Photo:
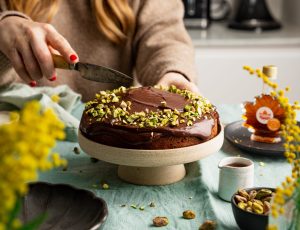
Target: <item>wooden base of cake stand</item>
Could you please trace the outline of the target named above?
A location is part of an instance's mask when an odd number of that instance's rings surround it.
[[[173,183],[177,182],[181,180],[185,177],[186,173],[185,166],[182,164],[178,165],[169,166],[155,167],[141,167],[125,166],[121,166],[121,164],[118,168],[118,175],[121,179],[125,181],[133,184],[148,185],[164,185]]]
[[[118,176],[123,180],[134,184],[145,185],[164,185],[174,183],[183,179],[186,173],[184,166],[184,164],[196,161],[216,152],[221,148],[224,140],[224,132],[223,127],[220,127],[220,131],[218,135],[209,141],[196,145],[181,148],[160,150],[144,150],[119,148],[100,144],[90,140],[83,136],[81,132],[78,133],[78,141],[81,148],[89,155],[97,159],[119,165],[118,172]]]

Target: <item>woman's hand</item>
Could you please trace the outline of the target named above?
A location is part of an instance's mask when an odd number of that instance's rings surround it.
[[[75,52],[65,38],[57,32],[53,26],[49,24],[34,22],[21,17],[9,16],[0,21],[0,49],[10,60],[15,70],[21,78],[32,86],[36,86],[36,81],[44,77],[53,82],[56,78],[56,75],[50,49],[51,50],[57,50],[70,64],[79,60]]]
[[[199,94],[199,91],[196,85],[193,83],[189,81],[181,74],[173,72],[169,72],[163,76],[157,84],[160,85],[170,87],[168,86],[174,85],[177,87],[181,89],[186,89]]]

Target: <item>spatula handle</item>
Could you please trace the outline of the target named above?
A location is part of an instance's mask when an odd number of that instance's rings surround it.
[[[52,54],[53,62],[54,62],[54,66],[55,68],[64,69],[70,69],[70,64],[66,61],[65,60],[62,56],[54,54]]]

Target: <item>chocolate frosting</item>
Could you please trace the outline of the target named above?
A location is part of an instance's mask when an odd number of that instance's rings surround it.
[[[88,114],[84,111],[81,119],[80,128],[81,132],[87,137],[95,140],[98,135],[111,135],[123,142],[132,145],[136,145],[158,139],[163,136],[176,136],[180,137],[189,136],[196,137],[204,141],[209,139],[211,137],[212,129],[216,122],[218,122],[218,114],[214,108],[210,113],[202,114],[202,117],[194,122],[192,126],[188,126],[184,123],[178,126],[168,127],[170,126],[153,128],[146,127],[140,128],[133,125],[124,125],[115,124],[112,117],[104,121],[98,121],[92,116]],[[180,112],[184,112],[184,107],[190,103],[190,101],[186,99],[181,95],[158,89],[151,87],[142,87],[138,88],[132,88],[122,95],[122,101],[132,101],[130,113],[139,112],[147,110],[151,111],[155,111],[168,108],[173,110],[176,109]],[[162,101],[166,101],[166,105],[162,106]]]

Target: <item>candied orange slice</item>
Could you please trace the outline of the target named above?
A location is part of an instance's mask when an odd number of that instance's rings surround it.
[[[273,119],[269,119],[267,123],[267,126],[270,131],[276,131],[280,129],[280,123],[279,119],[275,118],[271,118]]]

